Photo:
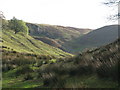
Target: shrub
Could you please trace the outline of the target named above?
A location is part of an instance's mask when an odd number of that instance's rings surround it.
[[[44,86],[55,87],[59,88],[63,88],[65,84],[65,78],[63,81],[62,76],[57,75],[59,74],[52,73],[48,73],[50,74],[47,74],[46,78],[45,76],[43,80]],[[49,76],[48,77],[48,75],[49,75]]]
[[[97,75],[101,78],[112,78],[114,80],[118,80],[118,73],[120,73],[118,70],[119,70],[120,66],[119,64],[114,64],[116,65],[109,66],[105,64],[103,64],[98,68],[97,69]]]
[[[23,58],[20,56],[20,57],[15,59],[11,61],[11,63],[19,66],[29,64],[34,64],[36,62],[33,58],[32,60],[30,59],[31,60]]]
[[[50,76],[47,72],[46,75],[44,73],[43,80],[44,86],[52,86],[53,85],[58,81],[56,76],[54,74],[50,73]]]
[[[86,66],[77,66],[73,68],[70,69],[69,73],[71,76],[78,75],[82,75],[86,74],[84,75],[92,74],[94,72],[94,68],[90,65]]]
[[[11,65],[6,64],[2,65],[2,71],[4,72],[8,71],[12,69],[14,69],[12,65]]]
[[[33,78],[34,77],[30,74],[28,72],[26,75],[25,73],[24,80],[24,81],[28,80],[32,80]]]
[[[67,73],[66,68],[64,67],[60,64],[55,63],[55,64],[50,65],[46,68],[45,68],[44,72],[50,73],[48,72],[53,72],[60,75],[63,75]]]
[[[25,74],[31,72],[33,72],[33,70],[27,65],[23,66],[22,66],[17,69],[15,74],[18,75]]]
[[[10,51],[13,53],[18,53],[15,51]]]
[[[40,60],[36,62],[34,66],[39,67],[43,64],[43,61],[40,61]]]

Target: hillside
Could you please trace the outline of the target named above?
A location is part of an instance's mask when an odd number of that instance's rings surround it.
[[[39,40],[43,41],[43,42],[55,47],[56,47],[67,52],[73,53],[77,53],[82,51],[88,48],[100,47],[101,46],[106,45],[112,42],[117,39],[118,35],[118,26],[116,25],[111,25],[102,27],[98,29],[93,30],[89,29],[81,29],[70,27],[57,26],[53,25],[39,24],[40,25],[36,24],[33,24],[27,23],[28,28],[29,26],[30,35],[36,39]]]
[[[88,33],[83,36],[81,36],[76,39],[72,40],[69,42],[68,41],[68,45],[71,44],[73,44],[74,50],[74,52],[82,51],[87,48],[99,47],[105,45],[106,45],[114,41],[118,38],[118,25],[112,25],[108,26],[105,26],[98,29],[92,31]]]
[[[78,55],[72,58],[69,58],[62,61],[59,61],[52,65],[50,65],[42,70],[39,70],[39,72],[43,74],[40,75],[44,75],[43,82],[45,87],[46,86],[53,87],[58,87],[75,88],[117,88],[119,85],[118,80],[120,72],[119,73],[120,65],[119,61],[120,59],[120,51],[119,53],[118,48],[120,45],[120,39],[119,39],[114,42],[108,45],[104,46],[101,47],[93,50],[89,50]]]
[[[120,56],[120,51],[118,50],[120,45],[120,39],[117,39],[118,30],[116,25],[108,26],[95,30],[90,32],[90,30],[83,32],[78,29],[70,27],[54,26],[48,25],[26,24],[29,26],[27,27],[25,22],[24,21],[13,18],[2,25],[3,28],[3,32],[1,33],[0,42],[1,47],[0,48],[0,52],[2,52],[2,68],[3,80],[2,84],[3,88],[59,88],[117,88],[119,86],[118,80],[119,76],[118,76],[120,72],[118,70],[120,67],[120,62],[119,64]],[[90,48],[91,47],[95,47],[97,48],[92,48],[84,51],[74,56],[68,53],[67,52],[80,52],[78,51],[86,48]],[[106,38],[102,36],[107,36]]]
[[[118,88],[119,83],[118,82],[118,76],[120,72],[118,72],[118,67],[120,64],[118,60],[120,60],[120,53],[118,50],[118,48],[120,44],[120,40],[119,39],[114,42],[110,44],[93,50],[89,50],[71,58],[72,57],[61,59],[59,59],[55,62],[51,62],[50,60],[46,63],[42,63],[45,61],[41,58],[42,59],[39,59],[41,56],[28,55],[16,53],[9,52],[9,53],[4,51],[3,54],[4,54],[3,59],[4,59],[3,66],[3,70],[7,70],[7,71],[3,73],[3,87],[6,88],[54,88],[52,87],[57,88]],[[21,62],[21,56],[23,60]],[[11,57],[11,59],[8,58]],[[39,62],[37,61],[38,59],[39,61]],[[13,55],[14,53],[14,57]]]
[[[90,29],[82,29],[70,27],[58,26],[53,25],[41,24],[35,24],[27,23],[27,27],[28,25],[30,35],[36,39],[40,40],[48,44],[61,49],[65,51],[69,52],[69,48],[68,50],[66,47],[72,47],[72,45],[70,45],[66,46],[67,42],[75,39],[79,37],[80,36],[84,35],[92,30]],[[70,48],[72,50],[74,49]]]
[[[2,42],[3,49],[11,51],[11,50],[14,51],[22,53],[30,53],[42,55],[51,55],[57,57],[63,57],[68,56],[71,54],[62,51],[62,50],[59,49],[46,44],[41,41],[37,40],[36,40],[30,36],[28,35],[26,35],[22,33],[15,34],[12,30],[3,30],[2,35],[2,40],[3,44]]]

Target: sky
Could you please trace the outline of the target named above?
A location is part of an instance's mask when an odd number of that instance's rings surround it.
[[[112,9],[111,11],[110,7],[108,7],[102,4],[102,3],[106,1],[107,0],[0,0],[1,5],[0,6],[0,11],[4,12],[4,17],[5,15],[6,19],[10,19],[14,16],[19,19],[23,20],[26,22],[36,23],[40,24],[44,24],[57,25],[74,27],[81,28],[85,28],[96,29],[101,27],[107,25],[117,24],[117,22],[110,21],[107,19],[112,13],[113,15],[114,10]]]

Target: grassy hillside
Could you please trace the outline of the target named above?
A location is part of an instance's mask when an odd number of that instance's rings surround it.
[[[101,46],[106,45],[114,41],[118,38],[118,25],[112,25],[108,26],[102,27],[98,29],[92,31],[87,34],[86,34],[83,36],[81,36],[75,39],[68,42],[68,46],[70,44],[72,44],[75,50],[73,51],[76,52],[81,51],[85,49],[86,48],[100,47]]]
[[[117,40],[116,39],[116,33],[117,29],[113,32],[114,26],[110,31],[109,27],[110,26],[106,27],[99,29],[101,30],[96,30],[85,35],[84,35],[86,31],[82,32],[78,29],[70,27],[55,26],[47,25],[43,25],[27,24],[31,26],[29,26],[30,32],[29,30],[30,35],[25,34],[20,28],[15,27],[16,23],[12,22],[4,25],[7,29],[7,31],[4,27],[2,34],[1,32],[2,36],[0,38],[1,45],[0,50],[2,53],[2,64],[3,78],[3,82],[2,84],[3,88],[54,88],[108,88],[117,88],[119,86],[118,80],[120,72],[119,73],[120,63],[119,64],[120,56],[120,51],[118,50],[120,45],[120,39]],[[74,52],[81,49],[86,48],[85,44],[80,45],[81,39],[83,38],[84,42],[88,44],[88,45],[93,47],[93,43],[90,45],[89,40],[92,40],[92,42],[97,42],[97,40],[101,40],[106,42],[109,38],[103,39],[105,38],[101,38],[103,34],[104,37],[105,35],[112,36],[111,40],[116,40],[114,43],[107,42],[111,44],[94,49],[90,49],[78,54],[78,55],[74,56],[59,49],[57,48],[60,48],[69,52],[71,51]],[[12,24],[12,29],[14,26],[14,29],[10,30],[9,24]],[[87,38],[86,41],[84,38]],[[16,30],[20,29],[20,31]],[[100,44],[99,42],[96,44]]]
[[[4,48],[2,49],[8,50],[12,50],[17,52],[26,53],[30,53],[42,55],[51,55],[57,57],[63,57],[68,56],[71,54],[62,51],[62,50],[56,48],[48,45],[42,42],[43,41],[36,40],[30,36],[28,35],[24,35],[23,33],[19,33],[15,34],[12,30],[3,30],[2,35],[2,42],[3,42],[2,44]]]
[[[89,32],[91,30],[89,29],[81,29],[69,27],[57,26],[53,25],[41,24],[33,24],[27,23],[27,27],[28,26],[30,31],[30,35],[35,36],[40,36],[47,37],[53,39],[58,39],[63,41],[67,41],[80,36],[81,35]]]
[[[43,74],[40,74],[44,76],[43,80],[43,84],[44,86],[57,87],[61,87],[78,88],[113,88],[117,88],[119,85],[118,80],[120,72],[119,73],[120,65],[119,61],[120,59],[120,53],[118,50],[118,48],[120,44],[120,39],[119,39],[113,43],[109,44],[109,45],[98,48],[93,50],[89,50],[78,55],[72,58],[66,59],[60,62],[58,62],[53,65],[49,65],[48,67],[44,68],[44,73],[43,70],[40,70],[38,71]]]
[[[77,38],[80,36],[81,36],[91,31],[91,29],[82,29],[70,27],[57,26],[53,25],[39,24],[33,24],[27,23],[27,25],[29,28],[30,35],[36,39],[41,40],[46,43],[53,46],[61,49],[68,52],[71,51],[68,49],[71,49],[72,52],[72,50],[74,51],[73,47],[72,49],[72,44],[67,45],[69,44],[66,43]],[[67,48],[68,46],[69,48]]]
[[[10,88],[21,88],[19,87],[28,88],[46,88],[51,87],[51,88],[55,87],[73,88],[118,88],[119,85],[118,80],[119,77],[118,76],[120,72],[118,72],[118,68],[120,68],[120,63],[118,63],[120,59],[120,53],[118,50],[118,46],[120,45],[120,41],[119,39],[113,43],[93,50],[89,50],[80,54],[76,56],[71,58],[71,57],[63,59],[58,59],[57,61],[51,60],[48,59],[47,61],[49,62],[45,63],[41,56],[25,55],[23,54],[16,53],[3,51],[4,55],[3,56],[4,61],[3,64],[4,68],[2,69],[5,70],[3,74],[3,87],[5,88],[9,87]],[[21,60],[21,55],[23,58],[22,62]],[[11,58],[11,59],[8,58],[12,57]],[[14,59],[17,58],[19,59]],[[8,66],[10,67],[5,67]],[[13,55],[14,53],[14,57]]]
[[[70,27],[56,26],[54,25],[34,24],[27,23],[28,28],[29,26],[30,35],[36,39],[39,40],[43,41],[43,42],[55,47],[59,48],[67,52],[73,53],[77,53],[82,51],[88,48],[100,47],[101,46],[106,45],[112,42],[118,38],[118,25],[111,25],[103,27],[100,28],[95,30],[85,29],[81,29]]]

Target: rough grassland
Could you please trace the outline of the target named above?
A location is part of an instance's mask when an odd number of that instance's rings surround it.
[[[63,57],[68,55],[68,56],[71,54],[62,51],[62,50],[56,48],[48,45],[42,42],[43,41],[36,40],[30,36],[29,35],[25,35],[21,33],[15,34],[10,30],[6,30],[8,31],[3,30],[2,36],[3,42],[2,40],[3,44],[2,46],[6,47],[8,47],[3,49],[18,51],[17,52],[27,53],[31,53],[43,55],[52,55],[58,57]]]

